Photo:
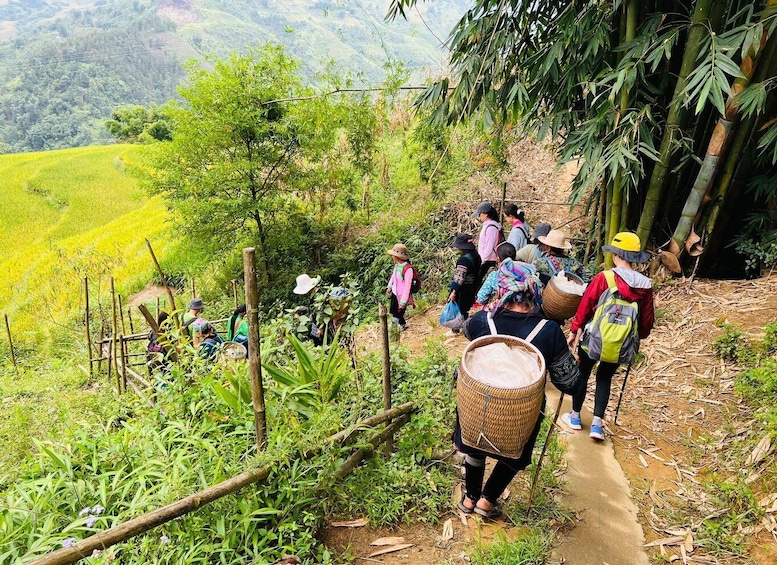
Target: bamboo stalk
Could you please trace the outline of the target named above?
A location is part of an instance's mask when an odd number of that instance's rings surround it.
[[[405,414],[390,424],[382,431],[369,439],[367,445],[357,450],[350,456],[346,460],[339,468],[332,473],[331,477],[333,481],[341,480],[348,474],[363,460],[372,454],[377,446],[388,441],[393,437],[394,433],[408,422],[410,418],[410,414]]]
[[[88,364],[88,375],[91,379],[93,375],[93,358],[92,343],[90,327],[90,318],[89,289],[88,276],[84,276],[84,286],[85,308],[85,331],[87,344]]]
[[[238,300],[238,291],[237,293],[238,281],[235,279],[231,280],[233,292],[234,306],[235,310],[237,309],[239,305]]]
[[[119,354],[117,348],[118,319],[114,279],[111,275],[110,280],[110,286],[112,309],[112,339],[111,343],[114,368],[116,379],[117,394],[121,394],[121,387],[120,374],[118,364],[118,358]]]
[[[248,349],[249,369],[256,436],[257,449],[262,452],[266,446],[266,433],[267,429],[264,396],[261,367],[258,309],[258,295],[256,273],[256,265],[255,248],[245,248],[243,252],[245,291],[249,337]]]
[[[14,347],[10,327],[9,320],[7,314],[4,314],[5,324],[7,336],[9,344],[10,353],[11,359],[14,367],[14,371],[18,373],[18,368],[14,350]]]
[[[122,392],[127,392],[127,359],[128,347],[127,343],[124,339],[123,335],[119,335],[119,342],[121,351],[122,361]]]
[[[174,319],[177,328],[180,329],[181,325],[181,322],[178,316],[174,315],[176,308],[174,296],[161,268],[151,245],[150,241],[146,239],[146,244],[158,273],[162,282],[165,287],[171,310],[171,315]]]
[[[70,547],[57,550],[30,562],[29,565],[64,565],[73,563],[91,555],[94,550],[103,550],[186,514],[227,495],[235,492],[251,484],[265,480],[270,474],[271,466],[250,470],[164,507],[141,516],[75,543]]]
[[[121,295],[117,294],[118,311],[119,313],[121,330],[123,335],[126,335],[126,327],[123,310],[123,303]]]
[[[657,213],[661,204],[669,181],[679,134],[686,124],[688,113],[684,107],[682,94],[686,87],[690,73],[696,68],[698,56],[705,36],[708,34],[707,25],[712,29],[717,29],[717,21],[722,15],[722,7],[726,3],[709,0],[697,0],[691,22],[691,27],[686,42],[680,71],[675,86],[659,150],[660,160],[655,163],[646,192],[646,196],[637,230],[643,249],[647,246],[653,228]]]
[[[390,410],[392,403],[391,371],[389,335],[386,306],[380,302],[378,308],[382,338],[381,342],[382,348],[382,377],[383,399],[384,410]],[[385,456],[388,458],[393,450],[393,439],[389,438],[385,445]]]
[[[137,307],[150,327],[154,333],[159,333],[159,327],[155,318],[151,314],[147,307],[143,304],[141,304]]]
[[[194,277],[191,277],[190,282],[191,293],[191,297],[194,298],[196,297],[196,292],[195,281]]]
[[[129,321],[130,329],[131,334],[135,334],[133,319],[131,313],[131,308],[127,307],[127,316]]]

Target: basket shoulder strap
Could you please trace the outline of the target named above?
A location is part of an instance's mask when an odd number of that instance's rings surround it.
[[[492,316],[491,312],[487,312],[487,321],[490,329],[491,335],[497,335],[498,333],[494,322]]]
[[[541,319],[530,333],[524,340],[531,343],[533,340],[539,333],[548,321],[547,319]]]

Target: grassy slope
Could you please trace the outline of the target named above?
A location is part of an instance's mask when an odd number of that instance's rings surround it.
[[[0,285],[0,309],[9,315],[18,342],[28,342],[40,332],[50,331],[51,323],[42,324],[48,329],[39,328],[35,321],[39,317],[50,317],[76,331],[70,322],[78,317],[82,305],[81,279],[87,273],[95,284],[102,275],[102,288],[107,288],[105,276],[115,275],[119,289],[131,290],[149,277],[150,263],[144,245],[144,237],[158,240],[165,229],[166,212],[159,198],[148,199],[139,191],[136,180],[126,173],[126,165],[138,157],[138,148],[130,146],[102,146],[38,153],[0,156],[0,176],[3,180],[2,196],[0,244],[5,251],[0,259],[0,271],[3,275]],[[157,252],[163,251],[165,241],[157,241]]]

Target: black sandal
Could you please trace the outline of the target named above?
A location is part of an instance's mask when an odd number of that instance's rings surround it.
[[[490,510],[486,510],[476,507],[474,508],[474,512],[480,516],[488,520],[494,520],[500,517],[503,513],[501,507],[496,505]]]
[[[466,507],[463,503],[464,498],[461,499],[461,500],[456,503],[456,508],[466,514],[471,514],[474,512],[474,508],[470,508]]]

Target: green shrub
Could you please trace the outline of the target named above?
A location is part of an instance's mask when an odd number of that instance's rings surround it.
[[[727,323],[724,327],[724,334],[716,338],[712,345],[713,350],[717,356],[726,361],[737,361],[739,353],[743,345],[744,340],[742,336],[742,331],[738,328]]]

